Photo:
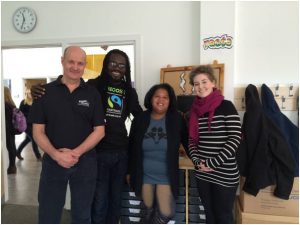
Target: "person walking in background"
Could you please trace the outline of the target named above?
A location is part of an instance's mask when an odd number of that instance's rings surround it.
[[[5,116],[6,136],[6,147],[8,151],[9,159],[9,166],[7,170],[7,174],[15,174],[17,171],[15,163],[16,157],[16,156],[15,133],[12,121],[13,115],[13,109],[16,108],[15,104],[12,98],[11,93],[9,88],[5,86],[4,89],[5,110]]]
[[[32,103],[32,98],[30,89],[26,89],[25,94],[25,99],[21,101],[19,108],[23,113],[26,118],[27,124],[27,128],[25,132],[26,133],[26,137],[25,138],[19,146],[17,150],[17,154],[16,155],[18,159],[22,160],[24,159],[21,155],[21,153],[25,146],[30,142],[32,143],[32,149],[34,153],[37,160],[41,160],[41,155],[39,151],[38,147],[33,138],[32,133],[32,125],[33,124],[29,123],[28,117]]]
[[[193,69],[190,74],[190,82],[193,86],[196,94],[190,113],[189,128],[189,155],[195,167],[195,174],[197,182],[199,194],[205,210],[206,218],[206,223],[233,223],[233,206],[239,181],[239,172],[236,159],[236,152],[240,144],[241,138],[241,127],[240,118],[233,104],[224,98],[220,91],[215,88],[216,84],[216,80],[213,73],[213,69],[209,66],[200,66]]]
[[[70,185],[71,199],[71,215],[72,223],[80,223],[84,224],[91,223],[91,208],[96,185],[97,171],[97,163],[96,152],[94,148],[97,144],[104,136],[104,115],[101,101],[101,97],[96,89],[87,85],[82,78],[86,63],[86,54],[80,47],[74,46],[66,48],[61,59],[63,70],[63,75],[59,76],[56,80],[44,86],[46,94],[34,101],[28,118],[33,125],[33,136],[36,142],[44,152],[38,197],[39,205],[39,223],[44,223],[53,224],[60,223],[62,212],[65,202],[66,192],[68,183]]]
[[[168,84],[164,83],[152,86],[145,97],[144,104],[147,110],[133,120],[130,133],[129,156],[129,180],[130,184],[137,196],[141,197],[146,208],[144,215],[142,215],[142,223],[168,223],[175,213],[175,200],[178,194],[179,178],[179,147],[181,142],[187,151],[188,145],[188,134],[186,124],[182,115],[177,111],[176,98],[173,88]]]

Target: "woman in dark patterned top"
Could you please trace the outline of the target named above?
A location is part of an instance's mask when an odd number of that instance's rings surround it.
[[[229,101],[225,100],[220,91],[215,88],[216,80],[213,73],[213,69],[209,66],[200,66],[193,69],[190,74],[190,82],[193,86],[197,96],[194,101],[190,112],[189,129],[189,154],[195,166],[195,174],[200,198],[205,209],[206,219],[206,223],[233,223],[233,218],[232,211],[236,192],[239,182],[239,172],[236,160],[236,152],[241,140],[241,127],[240,118],[233,104]]]
[[[178,192],[179,181],[178,177],[179,171],[179,147],[181,142],[186,150],[188,147],[188,137],[186,124],[183,117],[177,110],[176,103],[176,97],[173,88],[168,84],[165,83],[152,86],[145,96],[144,106],[147,110],[133,119],[130,133],[129,156],[129,166],[130,184],[137,196],[141,197],[146,208],[143,210],[141,223],[145,223],[164,224],[168,223],[175,213],[175,202]]]

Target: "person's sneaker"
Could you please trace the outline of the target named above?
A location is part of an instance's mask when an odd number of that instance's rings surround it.
[[[10,166],[9,168],[8,166],[7,173],[8,174],[16,174],[17,170],[16,166]]]
[[[21,153],[17,153],[16,156],[19,160],[24,160],[24,158],[19,154]]]

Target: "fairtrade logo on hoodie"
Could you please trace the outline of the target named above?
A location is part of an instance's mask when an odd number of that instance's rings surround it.
[[[108,106],[106,110],[106,116],[111,117],[120,118],[122,114],[123,108],[124,94],[123,96],[124,91],[123,89],[111,87],[108,87],[108,93],[107,91],[108,96],[107,101]]]

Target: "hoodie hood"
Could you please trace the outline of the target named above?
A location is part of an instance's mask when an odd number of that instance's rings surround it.
[[[263,84],[261,88],[261,97],[263,110],[267,113],[279,113],[280,111],[280,109],[274,97],[273,93],[270,88]]]
[[[262,110],[262,107],[260,101],[258,92],[256,86],[249,84],[246,88],[245,93],[246,111],[251,110]]]
[[[292,123],[288,117],[284,114],[281,111],[278,105],[270,88],[263,84],[261,88],[261,93],[262,105],[264,113],[273,121],[282,133],[282,134],[287,142],[289,151],[290,151],[293,157],[294,161],[296,165],[294,173],[295,176],[299,176],[299,129],[296,125]]]

